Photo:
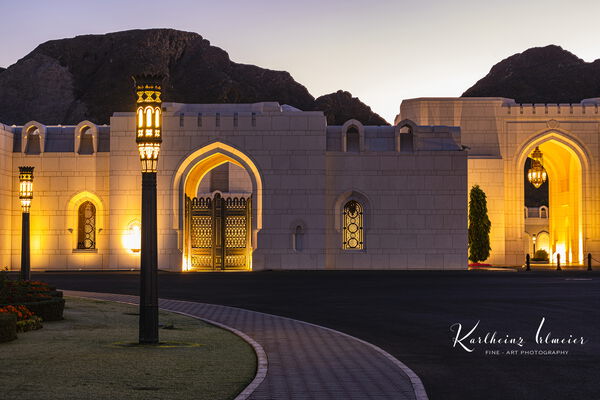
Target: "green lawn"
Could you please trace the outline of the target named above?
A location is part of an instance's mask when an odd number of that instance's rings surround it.
[[[64,321],[44,323],[44,329],[20,334],[16,341],[0,344],[0,397],[8,399],[202,399],[218,400],[234,398],[255,376],[257,360],[252,347],[232,333],[192,318],[165,312],[160,313],[160,324],[172,324],[176,329],[159,329],[160,341],[192,344],[186,347],[143,347],[122,345],[137,342],[138,307],[108,302],[67,298]]]

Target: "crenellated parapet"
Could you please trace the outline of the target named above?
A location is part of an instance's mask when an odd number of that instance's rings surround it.
[[[571,116],[577,116],[596,115],[600,113],[600,98],[583,99],[580,103],[542,104],[523,104],[517,103],[512,100],[506,102],[501,106],[506,110],[506,114],[513,115],[536,116],[562,116],[566,115]]]

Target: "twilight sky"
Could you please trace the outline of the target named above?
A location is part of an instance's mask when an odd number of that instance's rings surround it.
[[[392,123],[402,99],[431,96],[458,96],[487,73],[494,63],[530,47],[557,44],[589,62],[600,57],[597,36],[600,0],[489,0],[411,0],[366,1],[350,0],[218,0],[214,1],[196,0],[131,1],[127,0],[83,1],[79,0],[0,0],[0,66],[8,67],[44,41],[91,33],[104,33],[137,28],[171,28],[196,32],[228,52],[233,61],[258,65],[265,68],[288,71],[316,97],[340,89],[348,90]]]

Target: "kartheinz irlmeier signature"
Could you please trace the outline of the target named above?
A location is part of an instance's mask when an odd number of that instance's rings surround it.
[[[475,334],[480,323],[480,319],[468,332],[463,333],[463,325],[460,323],[455,323],[450,326],[450,331],[454,333],[453,342],[453,347],[459,346],[469,353],[475,350],[476,345],[502,345],[517,346],[523,348],[527,341],[523,336],[513,336],[509,334],[500,335],[497,331],[489,331],[482,334]],[[552,336],[552,332],[548,330],[544,330],[545,317],[543,316],[533,337],[535,343],[539,345],[582,345],[588,342],[583,336],[575,336],[571,334],[567,337],[556,337]]]

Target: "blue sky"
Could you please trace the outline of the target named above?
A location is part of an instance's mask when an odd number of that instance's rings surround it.
[[[488,72],[491,66],[502,59],[531,47],[557,44],[589,62],[600,57],[600,48],[597,44],[597,29],[600,12],[600,1],[584,0],[475,1],[469,0],[444,1],[436,0],[406,1],[306,0],[302,1],[242,0],[200,1],[179,0],[141,1],[0,0],[0,66],[8,67],[44,41],[91,33],[101,33],[140,28],[164,27],[196,32],[228,52],[233,61],[252,64],[271,69],[287,70],[316,97],[340,89],[349,90],[390,122],[397,113],[401,99],[430,96],[458,96]]]

